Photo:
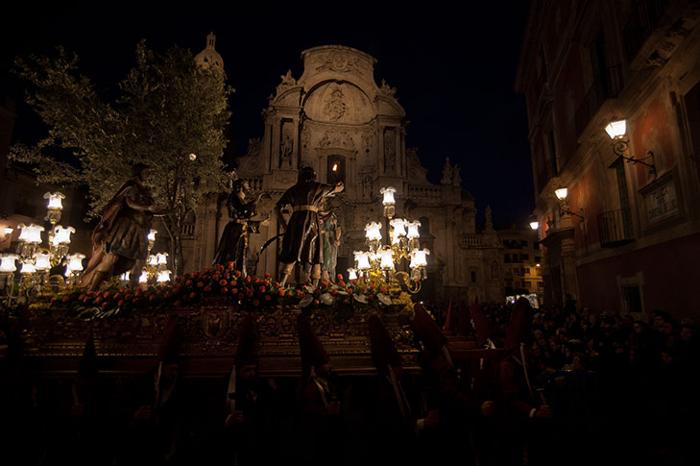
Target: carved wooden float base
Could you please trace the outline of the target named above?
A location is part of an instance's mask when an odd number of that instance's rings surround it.
[[[87,339],[91,333],[94,339],[101,373],[116,374],[142,373],[153,368],[168,318],[175,315],[183,338],[180,356],[182,374],[186,377],[218,377],[230,371],[237,345],[239,321],[250,312],[229,305],[206,304],[198,307],[174,309],[156,313],[141,313],[101,320],[82,321],[62,316],[55,311],[35,311],[29,317],[23,352],[33,369],[42,373],[55,375],[75,373]],[[311,317],[312,325],[330,357],[332,365],[338,374],[367,375],[376,373],[371,358],[367,324],[367,319],[373,312],[379,315],[392,336],[408,371],[418,371],[416,349],[406,314],[370,309],[345,313],[331,308],[320,308],[312,311]],[[280,306],[273,310],[254,312],[260,337],[259,352],[259,367],[262,374],[268,376],[298,376],[300,372],[299,346],[296,331],[296,319],[302,310],[295,306]]]

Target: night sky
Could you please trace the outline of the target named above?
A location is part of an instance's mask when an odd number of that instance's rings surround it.
[[[81,69],[98,83],[98,89],[107,90],[122,78],[132,64],[135,44],[142,37],[154,48],[164,49],[175,44],[197,52],[205,47],[205,35],[211,30],[217,34],[217,49],[224,60],[229,83],[237,90],[231,101],[232,118],[227,159],[245,152],[248,138],[261,136],[263,128],[261,113],[281,76],[290,68],[297,79],[302,72],[301,50],[332,43],[355,47],[378,58],[375,77],[379,83],[383,78],[398,89],[397,96],[408,115],[407,147],[418,147],[421,160],[428,169],[430,180],[437,183],[445,156],[462,166],[463,186],[476,197],[478,209],[492,205],[496,227],[524,226],[533,207],[533,190],[524,98],[513,90],[527,11],[528,1],[488,2],[478,7],[470,2],[455,6],[420,1],[420,7],[406,7],[408,2],[392,5],[341,2],[307,5],[291,2],[281,10],[273,4],[240,6],[238,2],[227,2],[227,6],[209,6],[200,1],[183,8],[173,2],[158,8],[137,4],[96,2],[24,7],[12,15],[7,15],[0,30],[0,93],[21,99],[22,87],[7,75],[10,64],[18,54],[45,53],[60,43],[81,57]],[[43,131],[38,119],[20,103],[14,138],[28,143]]]

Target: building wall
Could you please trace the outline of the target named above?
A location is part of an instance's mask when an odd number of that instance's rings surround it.
[[[641,307],[646,311],[658,307],[680,314],[700,312],[692,295],[694,285],[700,278],[697,268],[689,267],[685,258],[696,256],[700,246],[700,185],[698,178],[700,132],[700,7],[697,2],[652,0],[563,2],[534,1],[526,31],[516,86],[526,95],[537,206],[544,256],[545,296],[556,304],[569,295],[582,305],[607,310]],[[632,164],[619,160],[604,129],[610,121],[627,119],[628,156],[650,162],[649,151],[653,152],[656,174],[642,164]],[[555,198],[553,190],[566,186],[570,194],[564,203]],[[558,40],[550,43],[548,33],[564,24]],[[640,304],[630,305],[634,293],[639,294]]]

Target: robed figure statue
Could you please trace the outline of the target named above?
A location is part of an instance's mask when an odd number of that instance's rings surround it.
[[[293,270],[294,264],[298,262],[305,266],[311,266],[311,277],[316,285],[321,275],[321,266],[323,255],[322,243],[320,239],[320,232],[319,211],[325,199],[344,190],[344,186],[342,182],[332,185],[316,182],[316,172],[310,167],[304,167],[300,170],[297,183],[286,191],[276,204],[275,210],[279,221],[284,230],[284,234],[280,256],[281,270],[281,284],[285,285]],[[291,206],[292,212],[288,224],[282,215],[281,211],[284,206]]]
[[[255,233],[259,223],[251,220],[256,214],[256,207],[261,197],[269,195],[263,192],[254,200],[245,200],[251,189],[247,180],[238,179],[233,182],[232,190],[227,201],[227,206],[229,214],[229,221],[222,234],[212,263],[224,265],[230,262],[234,263],[236,268],[245,276],[246,272],[245,264],[248,250],[248,233]]]
[[[101,214],[101,220],[93,232],[92,237],[93,250],[88,264],[80,282],[80,286],[87,287],[91,290],[97,290],[103,281],[113,275],[119,275],[127,271],[132,270],[132,280],[138,279],[138,271],[144,266],[148,251],[148,234],[150,230],[153,216],[165,214],[156,210],[155,203],[150,190],[144,183],[149,167],[141,162],[133,166],[133,177],[124,183],[113,197],[105,206]]]
[[[335,282],[336,277],[336,267],[342,231],[335,213],[330,210],[321,214],[321,233],[323,254],[322,269],[322,279]]]

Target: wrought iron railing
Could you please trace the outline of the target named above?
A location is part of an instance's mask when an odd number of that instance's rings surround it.
[[[617,247],[628,243],[634,241],[634,234],[631,219],[630,211],[626,209],[617,209],[615,210],[607,211],[600,214],[598,218],[599,236],[601,247]]]

